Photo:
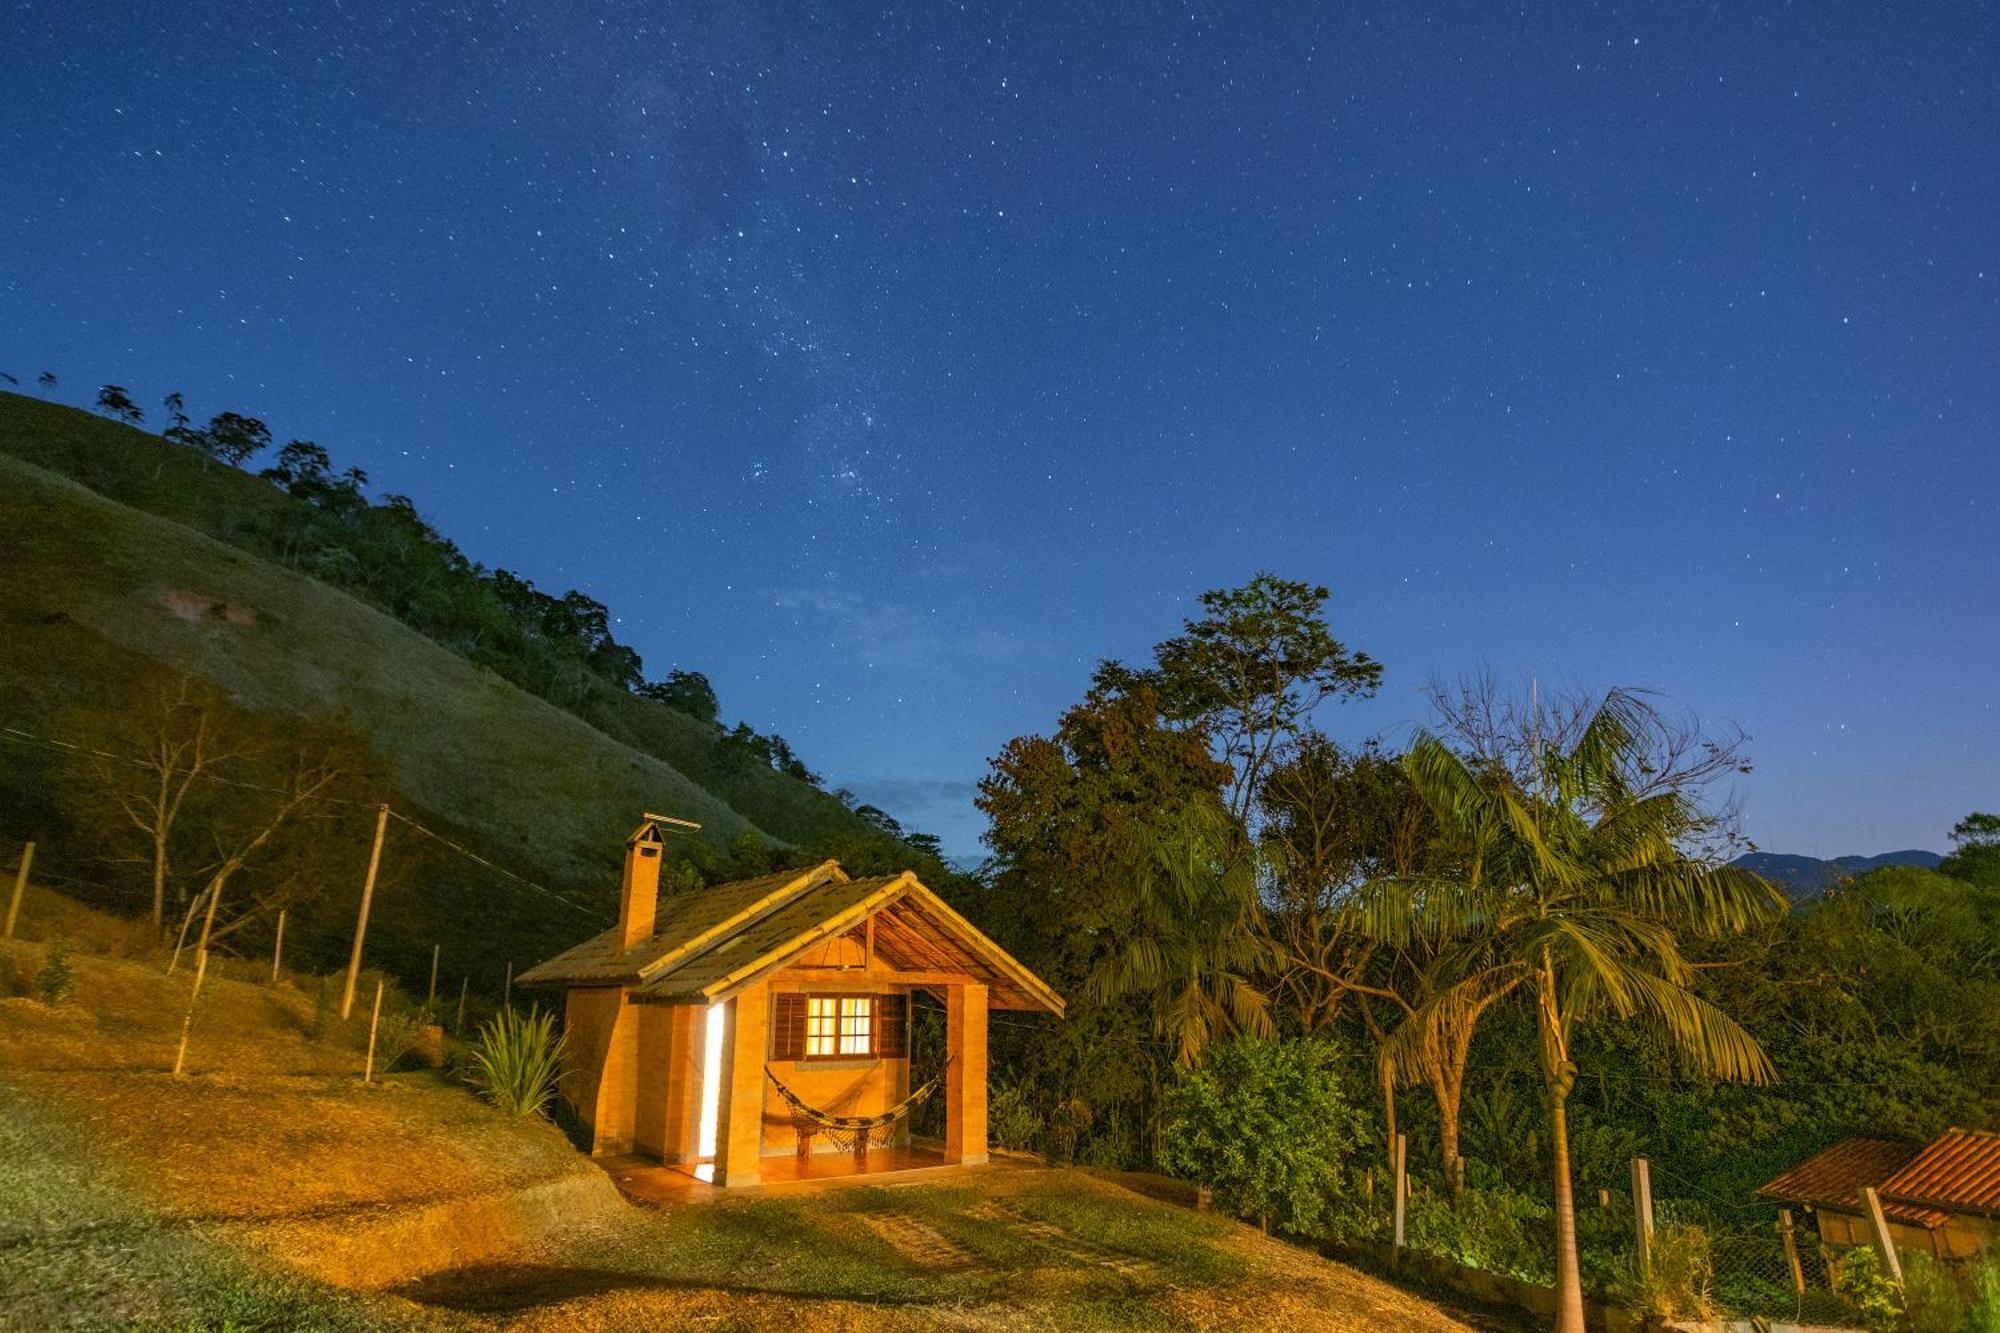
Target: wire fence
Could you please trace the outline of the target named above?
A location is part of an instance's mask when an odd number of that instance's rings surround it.
[[[1822,1245],[1811,1219],[1794,1217],[1764,1200],[1720,1198],[1673,1174],[1649,1172],[1650,1243],[1641,1255],[1639,1213],[1634,1188],[1577,1188],[1575,1203],[1578,1260],[1585,1289],[1607,1303],[1688,1317],[1783,1320],[1837,1326],[1858,1324],[1855,1310],[1833,1289],[1840,1254]],[[1535,1193],[1471,1188],[1456,1196],[1428,1181],[1410,1178],[1404,1210],[1403,1246],[1467,1269],[1541,1286],[1554,1284],[1558,1233],[1552,1209]],[[1377,1242],[1394,1242],[1394,1174],[1385,1172],[1371,1184],[1365,1210],[1364,1234]]]

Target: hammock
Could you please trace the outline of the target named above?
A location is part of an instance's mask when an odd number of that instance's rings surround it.
[[[945,1078],[945,1069],[913,1091],[896,1105],[877,1115],[864,1117],[834,1115],[806,1102],[783,1082],[767,1065],[766,1075],[791,1109],[793,1124],[799,1139],[799,1154],[802,1159],[810,1155],[812,1137],[824,1134],[842,1151],[851,1150],[864,1159],[871,1141],[878,1146],[887,1146],[894,1126],[933,1094]]]

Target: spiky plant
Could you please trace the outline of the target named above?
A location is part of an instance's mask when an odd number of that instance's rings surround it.
[[[525,1013],[505,1009],[483,1027],[471,1053],[474,1062],[469,1077],[482,1096],[498,1108],[517,1117],[544,1114],[556,1090],[565,1038],[555,1030],[554,1016],[535,1009]]]
[[[1770,1061],[1749,1032],[1693,989],[1695,973],[1680,943],[1741,933],[1784,912],[1784,897],[1753,873],[1696,861],[1681,844],[1704,825],[1704,814],[1681,789],[1644,794],[1646,742],[1660,720],[1639,698],[1616,690],[1608,695],[1568,749],[1528,736],[1529,772],[1516,774],[1499,765],[1470,765],[1435,736],[1420,736],[1404,761],[1412,782],[1445,831],[1465,848],[1461,869],[1447,878],[1406,877],[1378,883],[1362,902],[1370,933],[1385,939],[1423,939],[1463,953],[1457,983],[1437,995],[1393,1033],[1383,1053],[1410,1069],[1444,1057],[1437,1045],[1457,1031],[1453,1013],[1496,990],[1528,1000],[1536,1017],[1552,1157],[1557,1228],[1558,1333],[1582,1333],[1584,1326],[1565,1104],[1577,1077],[1573,1043],[1577,1024],[1610,1019],[1650,1023],[1694,1068],[1711,1077],[1761,1084],[1774,1077]]]

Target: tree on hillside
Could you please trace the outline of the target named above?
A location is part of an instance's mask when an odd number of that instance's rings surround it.
[[[1983,887],[2000,888],[2000,815],[1975,811],[1958,822],[1949,834],[1955,849],[1939,864],[1940,873]]]
[[[168,413],[171,428],[186,428],[190,419],[185,412],[183,395],[178,391],[171,391],[163,398],[163,406]]]
[[[37,376],[37,385],[45,395],[52,393],[57,386],[58,382],[56,375],[52,371],[45,370]]]
[[[675,669],[669,672],[663,680],[645,684],[638,691],[641,695],[703,722],[714,724],[719,720],[719,699],[708,678],[701,672]]]
[[[1245,823],[1263,776],[1285,743],[1308,726],[1315,709],[1328,699],[1372,694],[1380,682],[1381,664],[1334,638],[1324,618],[1329,589],[1260,572],[1241,588],[1212,590],[1200,595],[1204,616],[1184,622],[1183,633],[1156,645],[1154,666],[1135,670],[1113,661],[1100,665],[1093,683],[1098,690],[1127,691],[1142,683],[1158,691],[1165,716],[1180,724],[1203,726],[1234,770],[1227,806],[1239,823]]]
[[[1529,1000],[1536,1028],[1553,1162],[1559,1333],[1582,1333],[1584,1325],[1566,1106],[1578,1074],[1574,1043],[1579,1025],[1610,1019],[1645,1024],[1705,1076],[1755,1083],[1769,1081],[1774,1071],[1763,1049],[1736,1020],[1697,993],[1682,941],[1723,939],[1776,919],[1786,910],[1783,895],[1752,873],[1691,859],[1683,849],[1713,818],[1680,789],[1645,794],[1647,738],[1662,726],[1657,714],[1629,693],[1613,691],[1564,748],[1531,730],[1520,738],[1521,766],[1468,762],[1431,733],[1420,736],[1404,762],[1411,781],[1446,833],[1468,850],[1464,870],[1446,877],[1390,877],[1364,903],[1372,930],[1386,940],[1434,940],[1478,955],[1461,979],[1397,1029],[1387,1051],[1400,1062],[1430,1060],[1443,1025],[1431,1020],[1478,990],[1508,981]]]
[[[271,444],[271,432],[264,422],[255,418],[225,411],[212,418],[207,428],[199,433],[198,444],[214,457],[231,466],[239,467]]]
[[[212,782],[239,753],[240,742],[221,696],[189,676],[158,673],[140,677],[120,708],[109,715],[80,710],[66,717],[60,729],[72,746],[59,794],[80,827],[123,828],[138,835],[151,882],[151,918],[156,928],[163,927],[169,894],[181,906],[186,895],[175,875],[176,857],[183,845],[183,816],[216,792]]]
[[[19,381],[12,373],[0,372],[0,380],[3,380],[8,386],[18,387]]]
[[[135,425],[143,421],[144,413],[132,400],[122,386],[108,384],[101,387],[97,394],[95,402],[98,410],[116,419]]]
[[[220,910],[236,877],[285,830],[327,797],[344,774],[345,747],[316,734],[309,727],[291,732],[289,742],[269,750],[254,767],[255,780],[238,783],[227,815],[213,820],[208,830],[215,858],[207,868],[204,886],[191,902],[180,929],[183,941],[197,912],[202,921],[193,956],[200,959],[215,941],[277,909],[281,895],[273,891],[253,898],[217,928]],[[296,890],[297,880],[285,880],[281,887]],[[177,961],[181,946],[177,941],[175,955]]]

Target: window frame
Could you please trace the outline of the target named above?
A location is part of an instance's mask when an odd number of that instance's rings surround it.
[[[837,992],[813,992],[805,994],[804,1023],[801,1062],[873,1061],[881,1058],[878,1054],[877,996],[873,993]],[[859,1036],[865,1044],[860,1050],[848,1048],[847,1043],[852,1036]],[[830,1051],[814,1051],[815,1041],[831,1043]],[[826,1012],[815,1013],[815,1006],[824,1006]]]

